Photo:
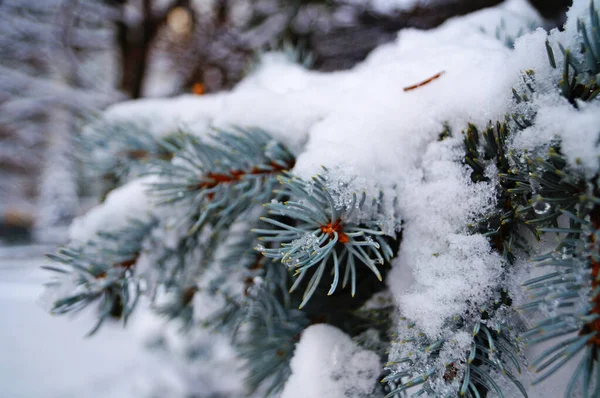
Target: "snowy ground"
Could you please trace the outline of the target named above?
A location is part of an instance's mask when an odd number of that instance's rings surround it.
[[[146,350],[136,338],[136,334],[123,329],[120,325],[109,325],[91,338],[83,337],[93,324],[93,313],[85,313],[75,318],[50,316],[38,301],[44,282],[48,280],[48,273],[38,267],[45,262],[42,254],[50,250],[42,247],[21,247],[17,248],[0,248],[0,359],[0,398],[74,398],[107,397],[116,398],[137,396],[144,384],[142,380],[147,376],[149,367],[158,366],[159,358]]]

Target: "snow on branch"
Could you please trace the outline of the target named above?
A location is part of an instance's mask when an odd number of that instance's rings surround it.
[[[147,271],[150,295],[162,316],[183,322],[187,331],[203,327],[229,336],[244,366],[230,376],[247,380],[242,396],[320,397],[324,395],[465,397],[512,396],[598,395],[599,305],[599,103],[597,94],[597,1],[576,0],[563,31],[529,31],[532,11],[522,0],[515,0],[450,21],[431,31],[403,30],[395,44],[382,46],[353,70],[327,74],[308,71],[274,54],[232,91],[217,95],[131,102],[111,107],[104,122],[130,131],[145,129],[138,141],[126,138],[107,151],[105,143],[97,139],[99,154],[125,154],[123,162],[148,161],[141,174],[153,174],[150,186],[138,179],[116,189],[103,205],[75,223],[73,238],[122,225],[123,214],[151,212],[159,221],[133,268]],[[523,35],[512,40],[487,34],[503,22]],[[90,275],[94,268],[67,255],[59,259]],[[119,261],[106,261],[105,269],[123,275]],[[222,132],[207,135],[212,127]]]

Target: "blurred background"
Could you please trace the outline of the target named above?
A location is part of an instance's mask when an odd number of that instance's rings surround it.
[[[287,51],[311,70],[332,71],[350,68],[365,58],[377,45],[394,40],[399,30],[409,27],[430,29],[450,18],[503,2],[499,0],[63,0],[0,0],[0,397],[130,397],[132,389],[121,389],[111,381],[125,377],[135,385],[136,375],[153,369],[164,378],[171,378],[159,357],[149,356],[126,330],[108,329],[88,341],[81,338],[92,323],[91,317],[74,320],[52,318],[36,302],[46,275],[38,268],[44,261],[42,255],[64,241],[71,220],[97,202],[98,188],[84,175],[84,161],[78,155],[79,131],[109,105],[125,100],[146,97],[167,97],[181,94],[204,95],[231,88],[253,69],[262,53],[274,50]],[[551,27],[561,26],[570,0],[530,0]],[[154,397],[161,391],[153,388]]]

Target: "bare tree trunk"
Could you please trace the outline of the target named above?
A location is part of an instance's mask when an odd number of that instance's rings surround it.
[[[190,8],[190,0],[173,0],[167,7],[160,11],[156,11],[151,0],[142,0],[141,19],[140,23],[131,27],[124,18],[124,10],[127,0],[113,0],[120,6],[122,17],[116,24],[117,28],[116,37],[121,59],[121,79],[119,88],[132,98],[139,98],[143,95],[144,83],[152,46],[155,38],[160,29],[164,26],[171,11],[178,7]]]
[[[63,242],[67,236],[66,232],[73,219],[77,214],[78,205],[77,180],[77,169],[75,165],[73,142],[74,121],[73,114],[67,109],[63,107],[57,107],[49,112],[49,120],[46,133],[48,140],[38,199],[38,213],[35,226],[37,240],[44,242]]]

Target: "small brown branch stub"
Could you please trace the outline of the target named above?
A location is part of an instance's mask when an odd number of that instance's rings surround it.
[[[326,225],[321,226],[321,231],[326,234],[331,238],[335,237],[334,236],[334,232],[338,234],[338,241],[345,244],[349,242],[349,238],[343,231],[343,226],[342,222],[338,218],[333,224],[329,223]]]
[[[241,180],[244,176],[251,175],[257,176],[264,175],[268,175],[282,172],[294,166],[293,164],[289,164],[284,167],[274,162],[270,163],[271,169],[269,170],[265,170],[258,167],[255,167],[248,171],[238,170],[231,170],[228,174],[212,173],[208,173],[205,178],[206,180],[189,188],[190,190],[205,189],[213,188],[220,184],[233,182]]]
[[[435,75],[425,80],[414,85],[413,85],[403,88],[404,91],[410,91],[427,84],[438,78],[443,74],[445,73],[445,71],[441,71]]]
[[[138,259],[139,255],[139,253],[135,253],[132,257],[117,263],[113,263],[113,268],[119,268],[125,270],[132,269],[135,265]],[[105,278],[107,274],[106,273],[105,271],[102,271],[93,276],[97,279],[101,279]]]

